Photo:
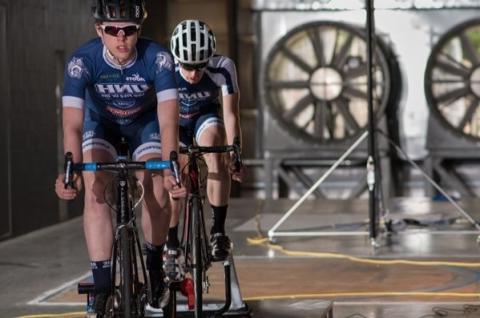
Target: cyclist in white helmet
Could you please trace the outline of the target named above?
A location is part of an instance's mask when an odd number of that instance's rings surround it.
[[[235,136],[241,137],[241,132],[239,116],[239,92],[235,64],[230,58],[215,54],[216,48],[215,36],[207,24],[198,20],[186,20],[179,23],[175,28],[171,37],[171,50],[175,59],[175,71],[179,94],[180,106],[180,143],[186,146],[196,143],[201,146],[208,146],[232,144]],[[230,193],[231,181],[231,175],[234,180],[242,181],[243,167],[239,172],[235,172],[231,158],[224,154],[206,154],[205,158],[208,168],[207,194],[213,215],[213,225],[211,229],[211,235],[212,255],[214,260],[221,261],[227,258],[231,249],[231,242],[225,232],[225,224]],[[182,270],[178,263],[181,259],[178,237],[178,213],[180,209],[179,201],[173,203],[173,210],[167,242],[167,251],[164,256],[164,266],[167,276],[172,280],[178,280],[182,278]]]

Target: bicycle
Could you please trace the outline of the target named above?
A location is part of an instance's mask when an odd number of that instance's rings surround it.
[[[111,270],[112,292],[107,302],[106,317],[122,318],[133,317],[144,317],[147,301],[152,299],[149,290],[145,262],[141,254],[140,240],[136,224],[135,209],[143,199],[143,186],[132,176],[131,171],[146,170],[154,170],[171,169],[177,180],[180,176],[174,173],[178,170],[177,153],[172,151],[169,160],[130,161],[126,142],[122,139],[119,155],[116,162],[103,162],[73,163],[71,152],[65,155],[65,176],[64,183],[71,186],[73,182],[73,172],[90,171],[107,171],[115,173],[116,199],[116,207],[109,202],[111,209],[116,212],[116,219],[114,240],[112,252],[112,266]],[[78,294],[87,294],[87,306],[91,306],[94,298],[94,283],[78,283]],[[142,191],[135,203],[135,194],[133,189],[138,185]],[[139,264],[141,268],[141,273],[139,273]],[[117,273],[117,264],[119,268]]]
[[[164,317],[177,318],[177,301],[176,294],[178,290],[187,295],[188,306],[187,315],[192,315],[196,318],[203,318],[204,314],[208,317],[219,317],[229,310],[232,302],[231,281],[231,266],[233,262],[232,256],[224,262],[225,280],[225,302],[221,308],[205,309],[203,295],[208,292],[210,284],[208,280],[207,271],[211,267],[212,259],[209,241],[206,229],[203,210],[202,179],[201,181],[199,163],[204,153],[234,153],[234,162],[236,171],[240,170],[242,163],[240,152],[240,142],[237,136],[232,145],[204,147],[192,145],[188,147],[181,147],[179,152],[188,156],[188,162],[185,168],[188,168],[188,174],[187,181],[189,185],[189,192],[185,209],[181,242],[181,248],[184,252],[186,277],[183,282],[170,284],[170,301],[166,308]],[[242,317],[251,317],[248,309],[242,312]]]

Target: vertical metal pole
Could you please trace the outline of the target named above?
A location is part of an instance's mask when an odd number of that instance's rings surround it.
[[[56,83],[55,87],[56,105],[56,120],[57,142],[57,171],[62,172],[64,168],[64,161],[65,159],[64,154],[63,139],[62,116],[63,111],[62,106],[63,80],[65,57],[65,52],[62,50],[55,50],[55,79]],[[58,221],[62,222],[68,220],[69,214],[69,205],[66,200],[58,200]]]
[[[226,15],[227,21],[227,33],[229,41],[228,40],[229,56],[237,65],[239,65],[238,56],[239,54],[238,49],[238,29],[237,22],[238,16],[237,18],[239,8],[238,5],[238,0],[230,0],[227,4],[227,11]],[[242,72],[241,68],[237,68],[237,72]]]
[[[2,167],[0,174],[2,177],[0,187],[2,194],[1,199],[3,204],[3,208],[0,214],[2,221],[0,225],[0,238],[7,238],[13,235],[13,221],[12,198],[12,189],[11,144],[11,131],[10,110],[12,106],[10,95],[10,74],[8,64],[7,23],[7,6],[0,4],[0,67],[2,70],[0,73],[0,104],[1,109],[0,113],[2,117],[0,136],[0,148],[2,152],[2,160],[0,160]]]
[[[253,16],[254,34],[257,39],[254,43],[254,52],[253,66],[250,71],[254,74],[253,79],[254,94],[253,98],[256,100],[261,101],[261,94],[260,81],[261,75],[256,76],[257,70],[262,70],[262,61],[263,49],[260,43],[263,43],[262,24],[263,11],[254,11]],[[255,144],[255,158],[261,158],[266,156],[264,148],[265,124],[264,118],[266,110],[266,106],[259,102],[257,106],[256,121]],[[273,167],[265,166],[265,170],[267,174],[272,173],[268,169]],[[268,187],[273,185],[266,184],[265,186],[267,194],[265,198],[268,198]]]
[[[374,244],[377,236],[377,213],[376,196],[377,186],[374,182],[377,180],[375,170],[376,161],[375,150],[376,144],[374,128],[375,126],[375,119],[373,107],[373,77],[372,79],[373,49],[374,23],[373,11],[374,9],[373,4],[374,0],[366,0],[366,22],[367,36],[366,40],[367,46],[367,86],[368,108],[368,148],[367,171],[367,180],[369,195],[369,228],[370,238]]]

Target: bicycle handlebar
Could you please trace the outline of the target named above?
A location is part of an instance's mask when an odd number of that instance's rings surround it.
[[[234,158],[235,172],[239,172],[243,165],[242,159],[241,156],[241,148],[240,139],[237,135],[237,137],[234,137],[233,141],[234,153]]]
[[[71,152],[67,152],[65,155],[64,168],[64,179],[63,184],[64,182],[64,188],[66,189],[73,186],[73,156]]]
[[[243,165],[241,157],[241,151],[240,138],[235,136],[232,145],[216,146],[201,146],[191,145],[187,147],[180,147],[180,153],[190,155],[206,153],[225,153],[233,151],[234,152],[233,157],[236,172],[240,171],[240,170]]]
[[[73,163],[73,157],[71,152],[67,152],[65,155],[65,160],[64,169],[65,175],[64,180],[65,188],[73,186],[73,171],[107,171],[116,172],[124,170],[156,170],[171,169],[177,183],[179,186],[181,183],[181,178],[178,167],[178,155],[174,150],[170,154],[170,160],[159,160],[137,161],[131,161],[121,160],[114,162],[99,162],[77,163]]]

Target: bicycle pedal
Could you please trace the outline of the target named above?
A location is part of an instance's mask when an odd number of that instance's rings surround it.
[[[77,292],[80,294],[85,294],[94,293],[95,289],[95,286],[93,282],[79,282],[77,286]]]
[[[203,289],[206,294],[210,293],[209,292],[209,289],[211,285],[209,282],[208,275],[207,277],[206,275],[205,280],[203,284]]]

